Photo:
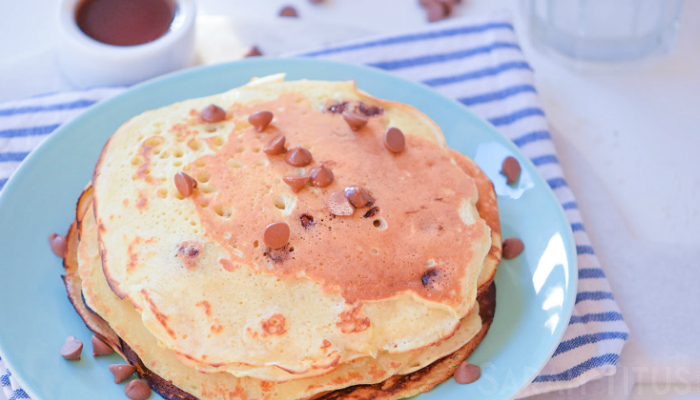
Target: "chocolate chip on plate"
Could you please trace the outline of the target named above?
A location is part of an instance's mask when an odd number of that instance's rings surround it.
[[[358,130],[367,125],[368,121],[368,117],[362,114],[355,113],[350,111],[343,111],[342,115],[344,119],[351,129],[355,131]]]
[[[333,215],[340,216],[350,216],[354,213],[354,209],[352,205],[348,199],[343,192],[333,192],[329,197],[327,201],[327,205],[328,209]]]
[[[471,364],[464,360],[456,369],[454,374],[454,378],[457,383],[462,384],[467,384],[472,383],[479,379],[481,374],[481,370],[479,366]]]
[[[516,257],[522,253],[524,249],[524,245],[522,241],[518,238],[513,237],[503,240],[502,245],[502,257],[506,259],[512,259]]]
[[[501,174],[505,175],[507,179],[507,184],[511,185],[516,183],[521,173],[521,167],[518,161],[513,157],[508,157],[502,162]]]
[[[145,381],[138,379],[134,379],[128,383],[125,387],[125,393],[128,398],[132,400],[144,400],[148,399],[151,395],[151,389],[149,385]]]
[[[277,249],[285,246],[288,242],[290,238],[290,228],[288,224],[284,222],[279,222],[277,223],[273,223],[267,226],[264,233],[263,237],[263,241],[267,247],[273,249]]]
[[[197,186],[197,181],[185,172],[179,172],[175,175],[174,180],[175,184],[178,191],[183,197],[187,197],[191,195]]]
[[[126,364],[114,364],[109,366],[110,371],[114,376],[114,383],[121,383],[135,372],[137,370],[134,366]]]
[[[313,158],[311,154],[307,149],[300,147],[296,147],[288,150],[285,158],[286,162],[291,165],[297,167],[303,167],[311,163]]]
[[[370,203],[371,197],[365,189],[358,186],[349,186],[344,188],[344,194],[354,208],[361,208],[366,206]]]
[[[398,153],[404,150],[405,146],[405,137],[401,130],[395,127],[391,127],[385,132],[383,140],[384,145],[389,152]]]
[[[78,340],[73,336],[69,336],[66,340],[64,345],[61,350],[61,354],[65,359],[70,360],[81,360],[81,354],[83,347],[83,343],[79,340]]]
[[[65,257],[66,247],[66,237],[55,233],[49,234],[49,240],[50,246],[52,250],[57,256],[61,257]]]
[[[311,179],[307,176],[287,176],[282,179],[286,184],[290,186],[295,193],[301,190]]]
[[[261,111],[250,115],[248,119],[249,123],[255,127],[258,132],[261,132],[265,130],[273,119],[273,113],[269,111]]]
[[[245,58],[249,57],[262,56],[262,53],[260,49],[256,46],[252,46],[244,56]]]
[[[211,104],[203,109],[200,114],[201,118],[206,122],[213,123],[224,121],[226,117],[226,113],[221,107]]]
[[[93,350],[93,357],[112,354],[114,351],[112,348],[96,335],[93,335],[91,339]]]
[[[310,170],[309,172],[311,184],[317,187],[323,188],[328,186],[332,183],[334,179],[334,175],[332,171],[324,165],[322,164]]]
[[[298,14],[295,8],[290,6],[286,6],[280,10],[279,15],[285,17],[298,17]]]

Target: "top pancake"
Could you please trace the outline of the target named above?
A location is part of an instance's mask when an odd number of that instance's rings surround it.
[[[475,304],[478,275],[491,244],[490,230],[475,208],[478,196],[474,180],[458,167],[446,147],[439,128],[420,112],[406,105],[378,100],[356,90],[352,82],[280,81],[265,79],[220,95],[190,100],[137,116],[120,128],[105,147],[94,174],[95,208],[104,273],[112,290],[120,297],[130,300],[159,344],[179,355],[181,360],[204,371],[217,370],[269,380],[297,379],[326,373],[342,363],[384,351],[397,353],[420,349],[450,336]],[[363,208],[350,217],[331,217],[324,204],[329,194],[357,184],[370,191],[380,212],[368,219]],[[384,108],[363,129],[353,132],[340,115],[326,111],[327,99]],[[280,156],[268,156],[259,149],[277,134],[285,134],[288,147],[302,146],[312,152],[315,162],[303,169],[293,168]],[[333,170],[335,181],[324,189],[307,187],[295,194],[281,177],[304,174],[322,162]],[[262,244],[263,229],[272,222],[286,222],[292,230],[288,248],[273,253]],[[396,126],[406,134],[406,151],[395,155],[384,148],[381,137],[388,126]],[[183,170],[199,181],[193,196],[183,199],[174,187],[173,175]],[[227,110],[227,120],[215,124],[203,123],[197,111],[213,103]],[[272,111],[276,118],[262,134],[246,122],[251,112]],[[196,256],[183,261],[177,250],[187,246],[197,248]],[[305,229],[300,222],[301,214],[313,215],[314,224]]]

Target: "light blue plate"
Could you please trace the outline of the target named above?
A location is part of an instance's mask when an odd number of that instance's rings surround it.
[[[442,129],[451,147],[473,158],[496,185],[503,237],[517,236],[525,242],[525,253],[513,260],[504,260],[496,274],[497,304],[495,319],[487,336],[468,360],[482,366],[482,378],[472,385],[459,385],[451,380],[420,396],[420,400],[437,399],[509,399],[531,381],[552,355],[568,324],[576,295],[577,275],[575,248],[570,227],[557,200],[529,161],[490,125],[472,114],[461,105],[427,88],[377,70],[358,66],[306,59],[257,59],[196,69],[172,75],[140,85],[119,96],[100,103],[61,128],[32,153],[6,185],[0,197],[0,347],[3,360],[12,366],[13,375],[35,400],[76,399],[125,400],[123,385],[114,385],[107,365],[120,361],[117,356],[95,358],[91,356],[90,333],[69,303],[61,278],[61,261],[51,251],[46,238],[53,232],[65,232],[73,218],[76,199],[84,186],[90,179],[95,162],[107,138],[127,119],[144,111],[185,99],[218,93],[245,83],[253,77],[286,71],[288,79],[356,80],[358,87],[378,97],[411,104],[431,117]],[[517,188],[508,187],[499,171],[501,162],[508,154],[516,157],[524,168]],[[59,354],[65,338],[72,334],[86,343],[81,362],[67,362]]]

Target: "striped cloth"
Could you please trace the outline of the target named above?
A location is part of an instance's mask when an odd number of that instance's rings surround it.
[[[573,314],[563,340],[542,372],[518,397],[522,397],[576,387],[596,378],[614,374],[619,356],[629,332],[614,298],[604,272],[596,257],[583,225],[576,201],[563,175],[534,84],[533,71],[523,56],[508,15],[496,14],[476,19],[460,19],[433,25],[423,30],[337,45],[300,54],[304,56],[371,65],[408,79],[420,82],[449,97],[455,98],[476,114],[489,121],[505,136],[511,139],[534,164],[553,190],[564,209],[574,233],[579,266],[579,287]],[[27,154],[61,124],[77,115],[94,103],[125,90],[112,88],[57,94],[0,104],[0,188]],[[28,398],[14,382],[0,360],[0,382],[11,399]]]

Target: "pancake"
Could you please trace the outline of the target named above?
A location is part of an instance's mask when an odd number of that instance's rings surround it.
[[[488,288],[494,279],[497,267],[501,260],[502,242],[500,222],[498,211],[496,195],[493,184],[480,168],[468,157],[456,151],[451,149],[450,152],[457,165],[468,175],[474,179],[479,195],[476,205],[477,210],[481,218],[483,218],[491,229],[491,246],[482,266],[477,285],[480,292]]]
[[[313,397],[317,399],[395,399],[408,397],[427,391],[453,374],[454,368],[472,352],[483,338],[488,330],[495,308],[495,290],[492,284],[489,289],[479,294],[480,316],[483,323],[477,334],[460,349],[448,356],[439,360],[416,372],[407,375],[395,376],[379,384],[356,386],[333,392],[325,392]],[[176,399],[195,400],[194,396],[178,388],[172,380],[164,378],[151,370],[128,344],[120,339],[117,343],[109,343],[130,363],[136,367],[140,377],[147,380],[154,390],[167,399]],[[94,321],[103,322],[97,315],[86,308],[78,291],[69,290],[69,297],[88,327],[100,335],[104,335],[103,331],[95,330]],[[220,385],[218,390],[205,390],[206,393],[199,393],[199,399],[218,399],[251,398],[242,396],[243,392],[241,385],[224,391]],[[196,375],[203,379],[213,381],[208,385],[203,385],[202,388],[217,386],[217,378],[223,377],[224,380],[238,379],[226,374],[202,374],[190,369],[188,373]],[[75,259],[72,255],[77,254],[77,234],[70,234],[68,238],[68,252],[66,256],[66,264]],[[75,267],[66,268],[65,281],[81,282]],[[161,366],[161,362],[150,362],[151,368],[155,369]],[[91,222],[88,214],[86,223],[80,225],[89,229]],[[80,201],[89,200],[90,191],[86,191],[86,195],[82,196]],[[71,233],[76,233],[76,224],[72,224]],[[116,303],[121,301],[110,293]],[[125,307],[130,307],[130,303],[122,301]],[[167,362],[167,356],[160,359]],[[257,382],[262,388],[263,382]],[[79,213],[78,220],[83,219]],[[247,378],[248,383],[254,380]],[[152,348],[159,348],[153,344]]]
[[[396,353],[381,352],[376,359],[368,357],[342,364],[331,372],[321,377],[315,377],[279,383],[265,382],[249,377],[238,378],[225,372],[203,373],[181,363],[175,353],[158,346],[155,338],[145,328],[130,302],[120,299],[112,293],[102,273],[97,242],[97,233],[93,215],[87,212],[80,226],[81,239],[78,246],[79,271],[85,300],[89,307],[110,323],[110,326],[153,372],[171,382],[175,386],[201,399],[219,399],[218,387],[226,388],[225,393],[236,389],[247,399],[296,399],[357,384],[376,383],[392,375],[409,373],[422,368],[436,360],[452,353],[460,348],[480,331],[481,323],[477,305],[474,312],[462,320],[459,328],[454,335],[436,345],[412,352]]]
[[[424,368],[410,374],[394,376],[378,384],[355,386],[325,394],[314,398],[316,400],[393,400],[406,398],[430,391],[436,386],[453,376],[456,368],[477,348],[488,332],[494,317],[496,302],[496,287],[492,281],[477,297],[479,305],[479,313],[482,320],[482,326],[479,332],[471,340],[458,350],[450,355],[436,361]]]
[[[326,398],[368,398],[385,399],[407,397],[427,390],[452,375],[455,365],[459,364],[479,343],[489,326],[483,326],[478,334],[459,350],[451,355],[412,374],[395,376],[379,384],[357,386],[329,393],[325,392],[313,397]],[[120,354],[125,354],[125,358],[137,367],[142,377],[148,380],[154,388],[166,398],[187,399],[194,397],[178,388],[175,383],[181,384],[182,375],[174,381],[163,378],[146,367],[136,352],[122,340],[111,343]],[[485,176],[467,157],[455,155],[460,158],[458,163],[470,175],[474,177],[479,189],[479,201],[476,208],[488,222],[493,235],[500,231],[494,202],[486,201],[495,198],[493,187]],[[79,293],[69,289],[69,296],[88,326],[99,335],[106,336],[104,331],[96,331],[90,321],[95,319],[104,324],[104,320],[92,312],[83,310],[88,310],[84,305],[80,306],[83,300]],[[66,256],[66,265],[74,265],[76,261],[77,223],[74,223],[68,236],[68,252]],[[91,211],[92,191],[89,187],[81,197],[77,212],[77,222],[82,222],[85,212]],[[493,314],[493,300],[488,300],[492,294],[484,294],[480,284],[480,302],[487,301],[486,305],[482,304],[480,313],[483,320],[489,321]],[[80,279],[75,272],[77,267],[67,268],[65,280],[80,283]],[[493,246],[485,262],[485,266],[500,254],[500,246]],[[94,222],[89,214],[86,223],[79,224],[87,229],[94,229]],[[105,297],[112,297],[113,302],[120,302],[108,289]],[[160,373],[167,377],[171,377],[171,371],[160,369]],[[198,375],[205,381],[209,379],[194,371],[187,371],[186,373]],[[113,311],[119,308],[119,304],[110,306]],[[107,327],[112,337],[117,335]],[[135,338],[136,345],[143,345]],[[499,253],[493,251],[498,247]],[[203,399],[202,393],[197,393]]]
[[[109,324],[98,315],[91,310],[87,308],[82,295],[82,281],[78,273],[78,256],[79,224],[85,214],[88,210],[92,213],[92,188],[90,185],[81,195],[76,206],[76,220],[70,227],[66,236],[67,246],[63,261],[64,270],[65,274],[62,276],[67,292],[70,301],[89,329],[99,336],[103,341],[107,343],[120,354],[124,356],[118,345],[119,339],[116,333],[110,328]]]
[[[118,297],[130,303],[140,323],[159,346],[174,353],[182,364],[209,373],[220,371],[237,376],[280,382],[325,376],[354,360],[377,359],[384,353],[400,356],[445,342],[455,335],[462,319],[474,312],[478,285],[490,281],[493,268],[482,268],[488,252],[494,252],[491,228],[479,215],[477,182],[461,169],[447,148],[439,128],[423,114],[409,106],[377,99],[356,90],[352,82],[281,82],[269,78],[216,96],[190,100],[137,116],[120,128],[105,147],[94,173],[96,223],[101,264],[108,286]],[[380,212],[371,218],[330,216],[324,203],[329,194],[355,183],[369,189]],[[312,152],[315,162],[304,170],[291,168],[280,156],[269,157],[259,149],[277,134],[285,134],[289,146],[301,145]],[[304,173],[321,162],[331,167],[336,178],[328,188],[306,188],[295,194],[281,179],[284,175]],[[350,107],[381,108],[360,131],[352,132],[341,116],[328,111],[328,98]],[[261,244],[264,227],[271,222],[287,222],[292,230],[290,244],[277,259]],[[406,150],[397,156],[385,150],[380,139],[387,126],[399,127],[406,135]],[[195,194],[184,199],[178,194],[171,177],[182,170],[199,180]],[[203,123],[198,111],[212,102],[226,108],[228,120],[214,124]],[[247,122],[248,114],[271,109],[276,117],[264,133],[259,133]],[[175,255],[185,243],[196,243],[199,250],[196,261],[187,265]],[[313,215],[315,225],[306,230],[299,221],[301,214]],[[437,271],[426,284],[423,278],[427,270]],[[368,154],[356,160],[354,154]]]

